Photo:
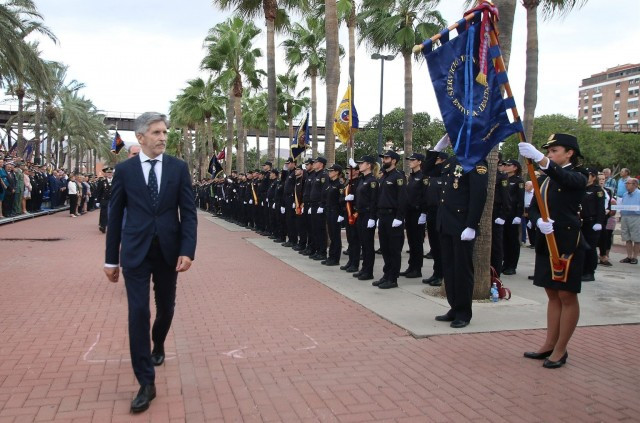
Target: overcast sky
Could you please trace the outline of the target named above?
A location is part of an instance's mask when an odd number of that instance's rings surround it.
[[[89,1],[85,0],[35,0],[46,24],[58,37],[59,43],[42,42],[41,47],[45,58],[69,64],[69,76],[85,84],[84,94],[101,110],[122,112],[167,111],[170,103],[185,85],[187,80],[203,75],[199,70],[199,64],[204,54],[202,43],[208,29],[230,16],[232,12],[216,10],[209,0],[158,1],[134,0]],[[616,65],[640,62],[638,11],[638,0],[590,0],[585,6],[563,19],[544,20],[539,16],[539,88],[536,115],[556,113],[577,116],[578,88],[582,79]],[[356,53],[355,101],[361,121],[369,121],[379,110],[380,62],[371,60],[369,51],[362,45]],[[518,1],[514,28],[509,77],[521,114],[524,85],[526,32],[525,10]],[[425,63],[415,63],[413,69],[414,97],[413,112],[427,112],[435,117],[440,117]],[[384,98],[384,112],[403,106],[404,76],[402,59],[399,55],[394,61],[385,63]],[[439,9],[447,22],[453,22],[462,16],[462,1],[443,0]],[[318,84],[318,117],[322,124],[325,116],[325,86]],[[348,60],[346,55],[341,64],[340,98],[347,84]],[[265,30],[255,43],[266,55],[266,30],[262,19],[255,22]],[[286,70],[281,49],[277,49],[276,71],[283,74]],[[344,27],[340,33],[340,42],[347,50],[348,44],[347,33]],[[276,46],[280,44],[287,36],[276,34]],[[133,139],[133,135],[125,135],[125,139]]]

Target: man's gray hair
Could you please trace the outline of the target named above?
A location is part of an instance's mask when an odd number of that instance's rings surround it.
[[[169,122],[166,115],[160,113],[154,112],[145,112],[136,118],[134,122],[134,130],[136,134],[145,134],[152,123],[163,121],[168,128],[169,126]]]

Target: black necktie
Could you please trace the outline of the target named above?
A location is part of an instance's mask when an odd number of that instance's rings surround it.
[[[154,169],[155,164],[159,161],[156,159],[150,159],[146,161],[150,163],[151,167],[148,178],[148,184],[147,184],[151,198],[152,206],[154,208],[156,208],[158,204],[158,184],[156,175]]]

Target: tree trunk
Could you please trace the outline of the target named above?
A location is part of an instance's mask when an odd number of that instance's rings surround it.
[[[537,101],[538,75],[538,45],[537,22],[537,14],[539,1],[524,1],[527,13],[527,33],[526,66],[524,96],[523,127],[524,125],[525,139],[529,142],[533,140],[534,118]],[[520,161],[522,164],[523,176],[526,180],[527,170],[526,159],[521,156]]]
[[[225,173],[230,175],[232,168],[232,159],[233,137],[233,131],[234,127],[233,122],[234,118],[233,93],[233,86],[229,90],[229,97],[227,105],[227,138],[225,158]]]
[[[317,71],[314,70],[311,75],[311,99],[312,131],[313,140],[312,143],[312,157],[317,157],[318,153],[318,139],[317,116]]]
[[[245,141],[243,124],[242,113],[242,108],[241,104],[242,96],[234,96],[234,107],[236,126],[237,137],[236,158],[236,168],[239,173],[244,173],[245,169],[244,153]]]
[[[489,179],[486,196],[486,201],[477,235],[473,254],[474,276],[474,288],[473,299],[488,299],[491,284],[490,273],[491,245],[492,241],[492,214],[495,190],[498,154],[498,146],[492,149],[487,158]],[[507,67],[509,61],[516,0],[495,0],[494,3],[500,10],[499,40],[504,62]]]
[[[34,118],[34,146],[35,150],[34,155],[35,159],[34,162],[41,165],[41,122],[40,124],[41,116],[41,112],[40,101],[37,97],[35,101],[36,103],[36,112]]]
[[[339,47],[337,8],[335,0],[325,0],[325,21],[326,43],[326,101],[325,134],[325,148],[324,155],[328,163],[334,163],[335,159],[335,137],[333,129],[334,114],[337,106],[337,93],[340,80]]]
[[[355,103],[355,54],[356,50],[355,43],[355,25],[356,27],[355,0],[352,4],[350,15],[347,21],[349,44],[349,78],[351,82],[351,100],[354,105]],[[347,154],[347,164],[350,158],[353,158],[353,144],[351,139],[348,143]]]
[[[260,144],[260,137],[259,130],[256,129],[256,140],[257,160],[256,166],[258,169],[261,161]]]
[[[18,107],[17,122],[18,126],[17,131],[17,144],[18,142],[17,153],[18,157],[22,158],[23,157],[26,145],[26,140],[23,135],[24,129],[24,119],[23,115],[24,111],[24,98],[25,92],[21,82],[16,90],[16,95],[18,98]]]
[[[275,152],[277,101],[276,88],[275,50],[275,15],[273,20],[267,17],[267,67],[268,89],[268,160],[273,161],[275,157]]]
[[[206,154],[207,160],[207,164],[208,164],[212,154],[216,154],[214,152],[213,142],[212,129],[211,117],[206,115],[205,120],[207,139],[207,150]]]
[[[48,164],[52,162],[52,121],[48,117],[47,122],[47,130],[46,151],[46,155],[45,162]]]
[[[412,52],[405,52],[403,53],[405,73],[404,83],[405,109],[404,113],[405,117],[403,125],[404,150],[405,158],[412,154],[412,143],[413,123],[412,100]],[[406,174],[410,174],[409,161],[403,160],[403,168]]]

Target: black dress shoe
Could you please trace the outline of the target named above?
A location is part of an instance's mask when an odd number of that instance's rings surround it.
[[[359,279],[357,280],[370,280],[374,278],[372,274],[365,274],[361,273],[357,278]]]
[[[592,274],[585,274],[587,275],[582,275],[581,280],[583,282],[590,282],[595,281],[594,275]]]
[[[381,248],[377,248],[379,249],[375,250],[375,254],[382,254]]]
[[[343,255],[347,255],[347,257],[350,253],[351,252],[347,249],[348,250],[343,251]]]
[[[405,278],[420,278],[422,275],[420,271],[418,271],[414,270],[414,271],[409,272],[403,276],[407,277]]]
[[[430,277],[422,280],[422,283],[427,284],[429,284],[435,280],[439,279],[434,275],[433,275]]]
[[[285,242],[281,244],[284,247],[288,247],[286,248],[294,246],[295,244],[289,241]]]
[[[306,249],[302,251],[301,250],[300,254],[306,256],[312,255],[314,253],[311,251],[312,250]]]
[[[380,278],[380,279],[373,282],[372,281],[372,286],[378,286],[383,283],[387,281],[387,279],[386,275]]]
[[[445,315],[439,315],[435,317],[435,320],[438,321],[448,322],[452,322],[456,319],[454,317],[448,314],[443,314]]]
[[[516,270],[514,269],[506,269],[501,272],[505,275],[514,275],[516,274]]]
[[[345,269],[345,271],[349,273],[359,272],[358,271],[358,267],[354,266],[352,266]]]
[[[380,289],[386,289],[397,288],[398,286],[397,281],[387,280],[377,286]]]
[[[103,233],[107,232],[106,231],[104,227],[99,227],[99,231]]]
[[[348,263],[342,266],[340,266],[340,270],[345,270],[352,267],[350,262],[346,262]]]
[[[432,259],[433,259],[433,255],[432,255],[431,251],[429,252],[423,256],[425,257],[423,258]]]
[[[458,319],[457,319],[452,322],[451,322],[450,326],[453,328],[463,328],[467,326],[471,322]]]
[[[408,269],[399,273],[399,276],[406,276],[406,274],[407,274],[413,271],[411,270],[413,269]]]
[[[525,352],[524,355],[525,358],[533,359],[538,360],[546,359],[547,358],[552,354],[553,350],[548,350],[550,351],[540,352],[541,353],[535,352]]]
[[[442,279],[440,278],[436,278],[436,279],[430,282],[429,285],[434,287],[438,287],[442,285]]]
[[[564,352],[566,353],[557,361],[552,361],[547,358],[544,362],[543,365],[544,368],[548,368],[553,369],[562,367],[565,364],[568,357],[568,352]]]
[[[327,259],[323,264],[327,266],[337,266],[339,265],[339,261],[330,259]]]
[[[131,412],[136,413],[144,411],[148,409],[151,401],[156,397],[156,390],[154,384],[140,386],[141,387],[131,404]]]
[[[313,260],[320,261],[325,260],[327,259],[326,255],[317,254],[315,257],[309,257],[312,258]]]
[[[305,249],[305,247],[300,245],[296,245],[291,248],[295,251],[301,251]]]
[[[530,280],[534,280],[534,275],[529,276],[527,277],[529,281]]]
[[[153,350],[151,356],[151,360],[154,366],[159,366],[163,364],[165,360],[165,355],[164,350]]]

